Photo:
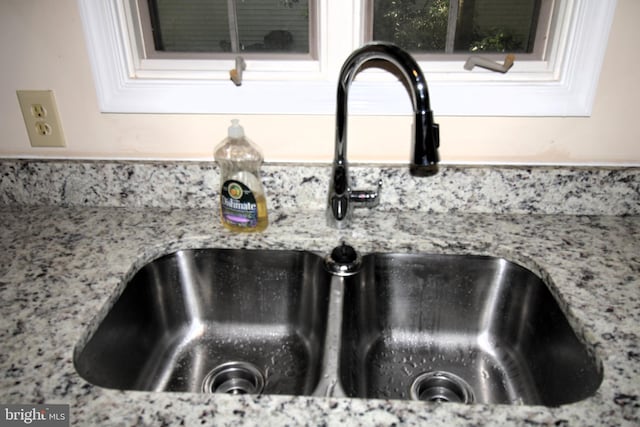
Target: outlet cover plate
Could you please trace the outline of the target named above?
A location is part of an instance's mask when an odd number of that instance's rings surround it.
[[[49,90],[18,90],[17,95],[27,131],[30,141],[32,147],[64,147],[66,146],[62,127],[53,91]]]

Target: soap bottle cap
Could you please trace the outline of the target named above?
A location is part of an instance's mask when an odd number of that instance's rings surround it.
[[[238,119],[235,119],[231,120],[232,125],[228,128],[228,136],[231,138],[235,138],[235,139],[244,137],[244,131],[243,127],[239,125],[239,121]]]

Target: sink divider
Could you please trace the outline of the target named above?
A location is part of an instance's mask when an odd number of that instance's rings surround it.
[[[341,352],[342,328],[342,324],[344,301],[344,294],[345,278],[340,276],[334,275],[331,281],[330,299],[329,304],[325,342],[325,349],[322,362],[320,380],[312,395],[326,397],[346,397],[339,378],[339,360]]]

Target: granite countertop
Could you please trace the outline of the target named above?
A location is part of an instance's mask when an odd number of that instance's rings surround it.
[[[312,204],[308,209],[276,201],[270,213],[271,224],[264,233],[249,235],[227,233],[218,223],[215,210],[209,207],[109,206],[84,206],[80,203],[32,204],[19,203],[19,190],[8,196],[7,183],[18,173],[5,171],[0,236],[0,403],[69,403],[72,425],[426,425],[480,425],[488,423],[503,425],[640,425],[640,217],[637,212],[621,215],[575,215],[540,213],[495,213],[401,209],[359,210],[352,227],[343,232],[326,227],[323,210]],[[505,257],[551,279],[550,285],[560,300],[571,323],[594,349],[604,368],[604,380],[595,395],[583,401],[554,408],[535,406],[432,404],[405,401],[281,396],[239,396],[119,391],[92,386],[77,374],[73,365],[74,348],[99,321],[135,269],[159,255],[180,248],[211,247],[308,249],[327,253],[343,238],[363,252],[377,251],[481,254]],[[625,203],[638,207],[638,201],[626,199]]]

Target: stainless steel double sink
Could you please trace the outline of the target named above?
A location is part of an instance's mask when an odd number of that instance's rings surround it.
[[[528,269],[504,259],[483,256],[382,253],[364,254],[359,271],[342,277],[328,272],[323,255],[305,251],[214,249],[180,250],[153,260],[135,273],[96,330],[75,349],[75,366],[81,377],[100,387],[130,390],[306,395],[496,404],[559,405],[578,401],[595,394],[604,374],[591,345],[578,337],[546,283]]]

